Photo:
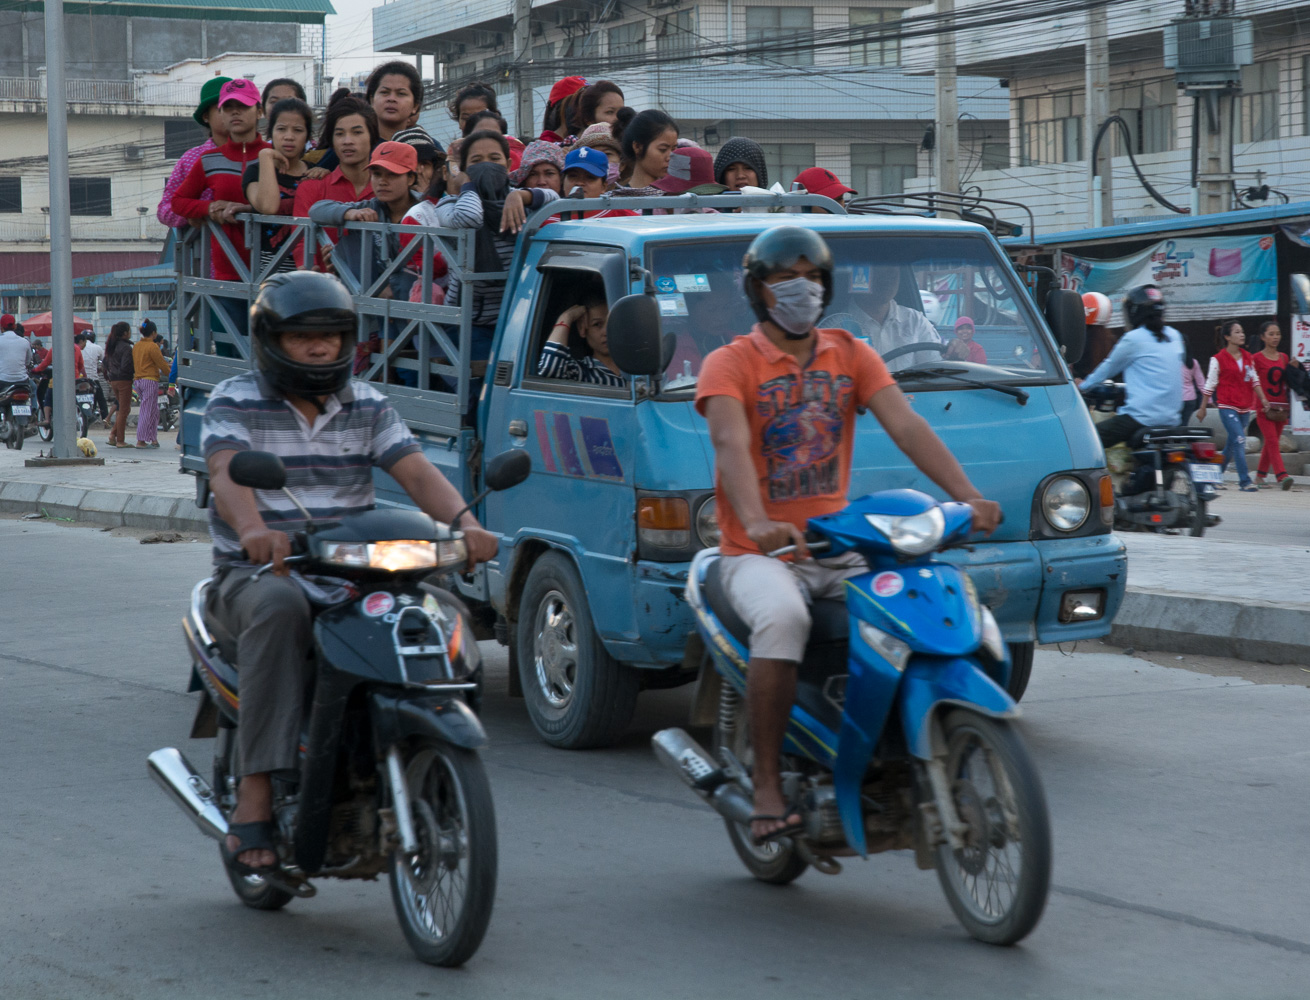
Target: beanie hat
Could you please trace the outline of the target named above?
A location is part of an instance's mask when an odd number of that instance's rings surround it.
[[[564,152],[558,144],[535,139],[524,148],[519,167],[510,173],[510,180],[516,185],[522,184],[536,165],[543,162],[554,164],[562,173],[564,169]]]
[[[768,188],[768,177],[764,154],[759,144],[751,139],[743,137],[732,137],[720,149],[714,161],[714,177],[716,182],[723,183],[727,169],[734,163],[742,163],[755,171],[760,188]]]
[[[588,126],[577,140],[575,146],[587,146],[599,149],[605,152],[621,156],[621,148],[619,142],[614,138],[611,124],[606,121]]]

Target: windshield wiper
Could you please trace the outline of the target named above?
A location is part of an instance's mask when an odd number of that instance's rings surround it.
[[[991,389],[1013,397],[1022,405],[1026,405],[1030,394],[1021,388],[964,377],[965,369],[940,367],[914,367],[891,373],[897,381],[915,376],[941,377],[977,387]]]

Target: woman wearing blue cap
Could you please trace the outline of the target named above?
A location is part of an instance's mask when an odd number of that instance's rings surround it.
[[[563,176],[563,190],[565,197],[597,198],[606,193],[608,188],[609,159],[602,150],[589,146],[576,146],[565,156]],[[603,210],[593,210],[582,213],[584,218],[598,218],[636,216],[636,212],[627,209],[614,208]]]

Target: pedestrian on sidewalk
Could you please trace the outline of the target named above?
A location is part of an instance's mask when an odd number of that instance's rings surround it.
[[[104,370],[109,383],[114,401],[114,408],[111,414],[113,420],[108,441],[108,445],[121,448],[128,447],[125,441],[126,422],[131,408],[132,381],[135,368],[130,334],[131,328],[128,322],[119,322],[112,327],[105,347]]]
[[[1220,417],[1227,435],[1221,472],[1227,470],[1230,461],[1234,464],[1239,478],[1239,488],[1245,492],[1256,492],[1258,488],[1252,483],[1247,464],[1245,430],[1257,408],[1265,409],[1267,402],[1251,355],[1244,350],[1245,332],[1240,322],[1230,321],[1221,325],[1219,333],[1219,352],[1211,358],[1201,405],[1197,411],[1198,420],[1203,420],[1211,399],[1218,406]]]
[[[159,348],[157,327],[147,320],[148,325],[143,324],[142,337],[132,349],[134,388],[138,395],[139,403],[136,443],[136,448],[159,448],[157,437],[159,417],[158,398],[159,380],[168,374],[170,366]]]
[[[1198,410],[1205,385],[1205,375],[1198,361],[1191,355],[1191,351],[1184,342],[1185,353],[1182,376],[1183,394],[1183,404],[1181,414],[1180,425],[1185,426],[1189,425],[1193,414]]]
[[[1256,413],[1256,418],[1262,441],[1256,481],[1257,487],[1267,487],[1266,475],[1272,468],[1281,489],[1289,490],[1294,482],[1285,469],[1280,450],[1281,434],[1290,417],[1290,404],[1285,379],[1285,370],[1291,361],[1288,356],[1278,350],[1283,335],[1277,321],[1269,320],[1261,324],[1259,333],[1263,349],[1254,355],[1253,360],[1267,402],[1264,408]]]

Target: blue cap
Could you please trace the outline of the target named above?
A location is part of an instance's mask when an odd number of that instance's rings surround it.
[[[588,146],[578,146],[568,153],[564,162],[564,172],[573,169],[582,169],[596,177],[601,178],[607,178],[610,164],[608,158],[602,150]]]

